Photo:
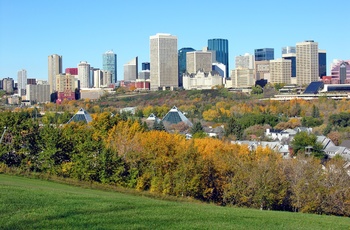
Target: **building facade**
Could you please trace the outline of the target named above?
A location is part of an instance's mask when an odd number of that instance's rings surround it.
[[[229,73],[229,47],[228,40],[226,39],[216,38],[218,39],[209,39],[208,42],[208,49],[211,50],[215,51],[215,54],[216,60],[213,60],[213,62],[218,62],[223,63],[226,67],[226,73]]]
[[[167,88],[178,88],[178,64],[177,41],[177,37],[170,34],[159,34],[159,33],[153,36],[150,36],[150,78],[151,90],[157,90]]]
[[[3,89],[6,93],[11,94],[14,92],[14,80],[11,78],[5,78],[2,80],[3,84]]]
[[[224,78],[224,79],[228,78],[226,70],[226,66],[224,64],[220,63],[212,63],[212,70],[218,72],[220,76]]]
[[[117,83],[117,55],[111,50],[106,52],[103,55],[103,70],[109,71],[112,75],[112,83]]]
[[[197,51],[193,51],[191,52],[187,52],[186,55],[186,71],[189,73],[197,73],[198,70],[200,70],[207,73],[211,71],[212,69],[212,54],[211,52]]]
[[[20,70],[19,70],[17,74],[17,83],[18,93],[20,97],[26,94],[27,78],[27,71],[24,69]]]
[[[57,103],[59,103],[63,101],[64,100],[75,100],[75,79],[73,75],[69,74],[61,74],[56,76],[57,94]]]
[[[26,88],[26,100],[30,101],[32,103],[43,103],[50,102],[50,85],[46,84],[42,85],[27,85]]]
[[[128,62],[129,63],[124,64],[124,81],[135,81],[137,79],[138,75],[138,57],[136,57],[134,58]]]
[[[77,75],[78,75],[78,68],[66,68],[65,71],[66,74]]]
[[[187,90],[196,89],[211,89],[214,87],[223,85],[223,80],[222,76],[220,76],[218,72],[214,71],[205,72],[200,70],[196,72],[198,73],[187,73],[183,75],[183,88]]]
[[[85,61],[81,61],[78,65],[78,76],[77,78],[80,82],[80,87],[83,88],[90,88],[90,64]]]
[[[277,83],[291,84],[291,60],[280,58],[281,59],[271,60],[270,61],[270,82],[274,84]]]
[[[307,85],[315,81],[319,81],[319,72],[318,49],[318,43],[313,41],[314,40],[306,40],[308,41],[301,42],[296,44],[296,72],[297,84],[300,85]]]
[[[282,58],[286,60],[290,60],[291,62],[291,77],[294,78],[296,77],[296,53],[285,53],[287,54],[282,54]]]
[[[255,61],[266,61],[273,60],[274,58],[274,49],[272,48],[263,48],[259,49],[255,49],[254,53],[255,57]]]
[[[178,70],[179,78],[178,83],[179,81],[179,86],[182,87],[183,85],[182,78],[184,73],[186,73],[187,56],[187,52],[191,52],[196,50],[190,47],[186,47],[184,48],[180,48],[182,49],[178,50]]]
[[[318,52],[319,68],[319,77],[322,78],[323,76],[327,76],[327,57],[326,50],[319,50]]]
[[[50,93],[52,93],[56,91],[56,76],[62,73],[62,56],[56,55],[58,54],[55,54],[48,56],[48,79],[50,87]]]
[[[238,56],[236,56],[235,61],[235,68],[243,68],[254,69],[254,55],[252,55],[248,53],[246,53],[246,54]]]
[[[142,70],[150,70],[150,63],[148,62],[143,62],[142,65]]]
[[[270,77],[270,61],[255,61],[255,80],[260,80],[264,79],[269,81]]]
[[[335,60],[332,65],[331,68],[331,76],[330,83],[333,84],[349,84],[350,82],[350,60],[346,61],[340,60]]]
[[[255,85],[254,72],[254,70],[252,69],[242,68],[238,68],[231,71],[231,75],[232,87],[235,88],[244,88],[251,87]]]

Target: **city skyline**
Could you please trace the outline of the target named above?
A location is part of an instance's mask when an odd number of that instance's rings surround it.
[[[349,60],[350,56],[343,47],[347,44],[348,32],[342,28],[341,21],[346,21],[346,11],[348,2],[343,3],[343,7],[332,11],[330,2],[318,2],[314,1],[302,2],[298,0],[289,6],[282,2],[276,1],[270,1],[266,2],[254,1],[247,8],[247,4],[228,1],[221,1],[219,10],[220,24],[210,17],[196,18],[182,17],[178,14],[185,5],[188,10],[193,9],[204,12],[209,12],[212,1],[191,2],[179,1],[172,7],[160,1],[152,1],[137,8],[125,2],[117,2],[104,0],[92,5],[81,1],[37,2],[30,2],[22,0],[0,0],[0,31],[5,31],[0,38],[0,79],[9,77],[16,79],[17,72],[22,69],[27,69],[28,78],[48,80],[47,71],[47,56],[54,54],[62,56],[62,69],[76,67],[82,61],[87,61],[94,68],[103,68],[101,55],[108,50],[112,50],[118,55],[117,68],[118,81],[123,79],[123,65],[135,56],[139,56],[139,63],[150,61],[149,46],[149,36],[159,33],[169,33],[178,37],[178,49],[185,47],[192,47],[197,50],[201,50],[207,43],[208,39],[221,38],[229,40],[229,72],[235,64],[235,57],[247,53],[254,53],[255,49],[267,47],[275,48],[275,59],[280,58],[282,47],[295,45],[306,40],[313,40],[319,44],[319,48],[327,51],[327,75],[329,75],[330,65],[333,59]],[[90,17],[97,11],[105,12],[103,17]],[[262,15],[258,12],[267,12],[262,21],[257,15]],[[248,11],[236,10],[232,15],[232,10],[243,8]],[[333,31],[339,31],[339,36],[334,36]],[[108,36],[103,32],[108,30]],[[309,21],[316,22],[311,25]],[[130,15],[131,10],[135,15]]]

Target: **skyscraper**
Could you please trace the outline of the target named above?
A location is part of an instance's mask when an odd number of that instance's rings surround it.
[[[186,71],[186,61],[187,63],[186,54],[188,52],[194,51],[196,50],[190,47],[186,47],[184,48],[180,48],[182,49],[178,50],[178,66],[179,82],[179,86],[181,87],[183,86],[182,77],[183,75]]]
[[[80,87],[83,88],[90,88],[90,64],[85,61],[81,61],[78,65],[78,79],[80,82]]]
[[[159,33],[153,36],[150,36],[150,76],[151,90],[157,90],[164,87],[168,87],[172,88],[174,87],[178,87],[178,65],[177,42],[177,37],[170,34],[159,34]]]
[[[208,42],[208,49],[216,51],[216,62],[219,62],[224,64],[225,66],[226,64],[226,73],[229,73],[229,53],[228,40],[226,39],[222,39],[218,38],[220,39],[209,39]],[[212,61],[215,62],[215,60]]]
[[[292,46],[285,46],[287,47],[282,47],[282,55],[285,54],[295,53],[294,54],[296,53],[296,47]]]
[[[17,81],[18,85],[17,84],[18,92],[18,93],[20,97],[26,94],[25,92],[27,83],[27,71],[25,69],[21,69],[23,70],[18,71],[17,77]]]
[[[271,60],[270,61],[270,82],[273,83],[281,83],[290,84],[291,82],[291,60],[280,58],[281,59]]]
[[[138,71],[138,57],[136,57],[129,61],[128,63],[124,64],[124,81],[135,81],[137,79]]]
[[[318,43],[313,41],[314,40],[306,40],[308,41],[297,43],[296,46],[296,60],[297,84],[300,85],[307,85],[314,81],[318,81],[319,79],[319,72],[318,49]]]
[[[56,76],[62,73],[62,56],[56,55],[58,54],[55,54],[48,56],[48,79],[50,87],[50,93],[52,93],[56,91]]]
[[[111,50],[106,52],[103,55],[103,70],[109,71],[112,75],[112,83],[116,83],[117,81],[117,55]]]
[[[187,52],[186,55],[186,69],[188,73],[197,73],[198,70],[200,70],[206,73],[210,72],[212,69],[212,53],[210,52],[197,51],[193,51],[191,52]]]
[[[291,60],[291,77],[295,78],[296,76],[296,53],[284,53],[286,54],[282,54],[282,58],[286,60]]]
[[[264,61],[273,60],[274,58],[274,49],[272,48],[263,48],[259,49],[255,49],[255,61]]]
[[[327,58],[326,50],[320,50],[318,51],[319,65],[319,77],[322,78],[322,77],[327,75],[327,60],[326,56]]]

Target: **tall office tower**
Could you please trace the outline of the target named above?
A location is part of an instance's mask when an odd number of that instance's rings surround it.
[[[18,92],[18,93],[20,97],[26,94],[25,92],[27,83],[27,71],[25,69],[21,69],[23,70],[18,71],[17,76],[17,80],[18,86],[17,84]]]
[[[270,82],[273,83],[281,83],[290,84],[291,82],[291,60],[280,58],[281,59],[271,60],[270,61]]]
[[[295,53],[294,54],[296,53],[296,47],[292,46],[285,46],[287,47],[282,47],[282,55],[285,54]]]
[[[57,89],[57,97],[58,102],[62,102],[64,100],[75,100],[75,78],[73,75],[69,74],[59,74],[56,79]]]
[[[83,88],[89,88],[90,86],[90,64],[85,61],[81,61],[78,65],[78,79],[80,82],[80,87]]]
[[[301,42],[296,44],[296,58],[297,84],[300,85],[307,85],[314,81],[319,81],[319,74],[318,51],[318,43],[313,41],[314,40],[306,40],[308,41]]]
[[[177,43],[177,37],[170,34],[161,34],[159,33],[153,36],[150,36],[150,78],[151,90],[158,90],[161,88],[168,87],[172,88],[174,87],[178,87],[178,66]]]
[[[287,54],[282,54],[282,58],[286,60],[290,60],[291,62],[291,77],[295,78],[296,76],[296,53],[285,53]]]
[[[254,55],[252,55],[248,53],[246,53],[246,54],[238,56],[236,56],[235,61],[235,68],[243,68],[254,69]]]
[[[52,93],[56,91],[56,76],[62,73],[62,56],[56,55],[58,54],[55,54],[48,56],[48,79],[50,87],[50,93]]]
[[[179,86],[181,87],[183,86],[183,82],[182,79],[184,73],[186,73],[186,67],[187,59],[186,53],[189,52],[195,51],[196,50],[190,47],[186,47],[178,50],[178,70],[179,78],[178,83],[179,81]]]
[[[113,83],[112,80],[112,76],[111,72],[104,70],[102,70],[102,81],[100,83],[100,87],[109,87],[109,85]]]
[[[263,48],[259,49],[255,49],[254,54],[255,52],[255,61],[266,61],[273,60],[274,58],[274,49],[272,48]]]
[[[65,71],[66,74],[77,75],[78,75],[78,68],[66,68]]]
[[[319,67],[319,77],[322,78],[322,77],[327,75],[327,60],[326,56],[327,58],[326,50],[320,50],[318,51]]]
[[[198,73],[196,72],[200,70],[203,72],[207,73],[211,71],[212,71],[212,53],[210,52],[197,51],[193,51],[191,52],[187,52],[186,55],[186,69],[188,73]]]
[[[109,71],[112,75],[112,83],[117,83],[117,55],[111,50],[106,52],[103,55],[103,70]]]
[[[142,70],[150,70],[150,63],[148,62],[143,62],[142,65]]]
[[[3,90],[7,93],[11,93],[9,94],[13,93],[14,89],[14,81],[13,79],[8,77],[9,78],[4,78],[3,81]]]
[[[96,67],[93,71],[93,79],[94,77],[93,83],[93,87],[96,88],[100,88],[102,84],[101,84],[103,80],[102,81],[103,75],[103,74],[102,70],[101,70],[97,68]]]
[[[129,63],[124,64],[124,81],[136,81],[138,73],[138,57],[136,57],[134,58],[128,62]]]
[[[226,39],[209,39],[208,42],[208,49],[216,51],[215,57],[216,55],[216,60],[213,60],[213,62],[219,62],[224,64],[225,66],[226,64],[226,73],[229,73],[229,53],[228,40]]]

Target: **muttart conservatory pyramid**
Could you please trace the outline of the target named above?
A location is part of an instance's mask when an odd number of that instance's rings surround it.
[[[89,113],[82,108],[67,122],[67,124],[73,122],[81,122],[88,123],[92,121],[92,118]]]
[[[183,122],[190,127],[192,127],[192,124],[185,116],[175,105],[164,117],[162,120],[163,123],[176,124],[182,122]]]

